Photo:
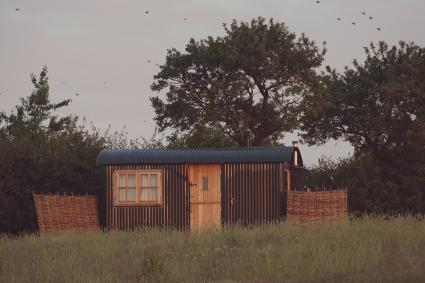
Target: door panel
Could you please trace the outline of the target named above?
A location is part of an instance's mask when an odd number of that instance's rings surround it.
[[[220,165],[214,164],[201,164],[197,165],[189,165],[189,175],[191,186],[190,220],[191,230],[203,229],[212,228],[221,226],[221,204],[220,181]]]

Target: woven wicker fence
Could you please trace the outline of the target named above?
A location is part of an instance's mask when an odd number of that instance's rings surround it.
[[[287,193],[287,221],[294,222],[323,222],[335,219],[347,218],[348,214],[348,205],[347,190],[332,190],[328,191],[318,191],[314,192],[306,191],[292,191]]]
[[[70,231],[76,232],[91,231],[95,231],[100,229],[97,205],[96,196],[92,195],[61,195],[39,194],[34,194],[34,199],[40,234],[54,233]]]

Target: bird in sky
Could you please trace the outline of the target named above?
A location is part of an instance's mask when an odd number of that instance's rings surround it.
[[[362,12],[363,15],[366,15],[366,12]]]
[[[379,27],[376,29],[379,31],[381,31],[381,28]]]
[[[145,14],[149,14],[149,11],[147,10],[146,9]]]
[[[187,18],[184,18],[184,21],[187,21]]]
[[[342,20],[340,19],[342,18],[337,18],[338,21]]]
[[[352,22],[352,25],[356,25],[356,23],[354,22]]]
[[[319,2],[321,1],[316,1],[317,4],[321,3]]]
[[[148,63],[152,62],[150,61],[152,60],[147,60]]]
[[[371,16],[368,18],[371,20],[374,18]]]
[[[14,10],[19,11],[20,11],[20,8],[17,8]]]
[[[75,93],[75,96],[79,96],[80,94],[79,93]]]

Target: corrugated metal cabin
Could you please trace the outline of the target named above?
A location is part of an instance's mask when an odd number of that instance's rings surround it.
[[[125,150],[105,149],[98,154],[96,165],[106,167],[106,224],[109,229],[133,229],[143,227],[172,227],[180,230],[208,228],[237,223],[244,225],[277,222],[285,215],[285,191],[303,189],[305,171],[299,149],[295,147],[252,147],[250,148],[203,149],[143,149]]]

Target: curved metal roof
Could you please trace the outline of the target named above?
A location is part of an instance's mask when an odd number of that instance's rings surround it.
[[[96,165],[100,166],[105,165],[150,164],[167,164],[190,163],[250,163],[273,162],[285,162],[292,163],[293,150],[300,151],[296,148],[292,147],[282,147],[262,147],[240,148],[212,148],[202,149],[104,149],[98,155],[96,161]],[[300,153],[299,156],[299,166],[303,167]]]

